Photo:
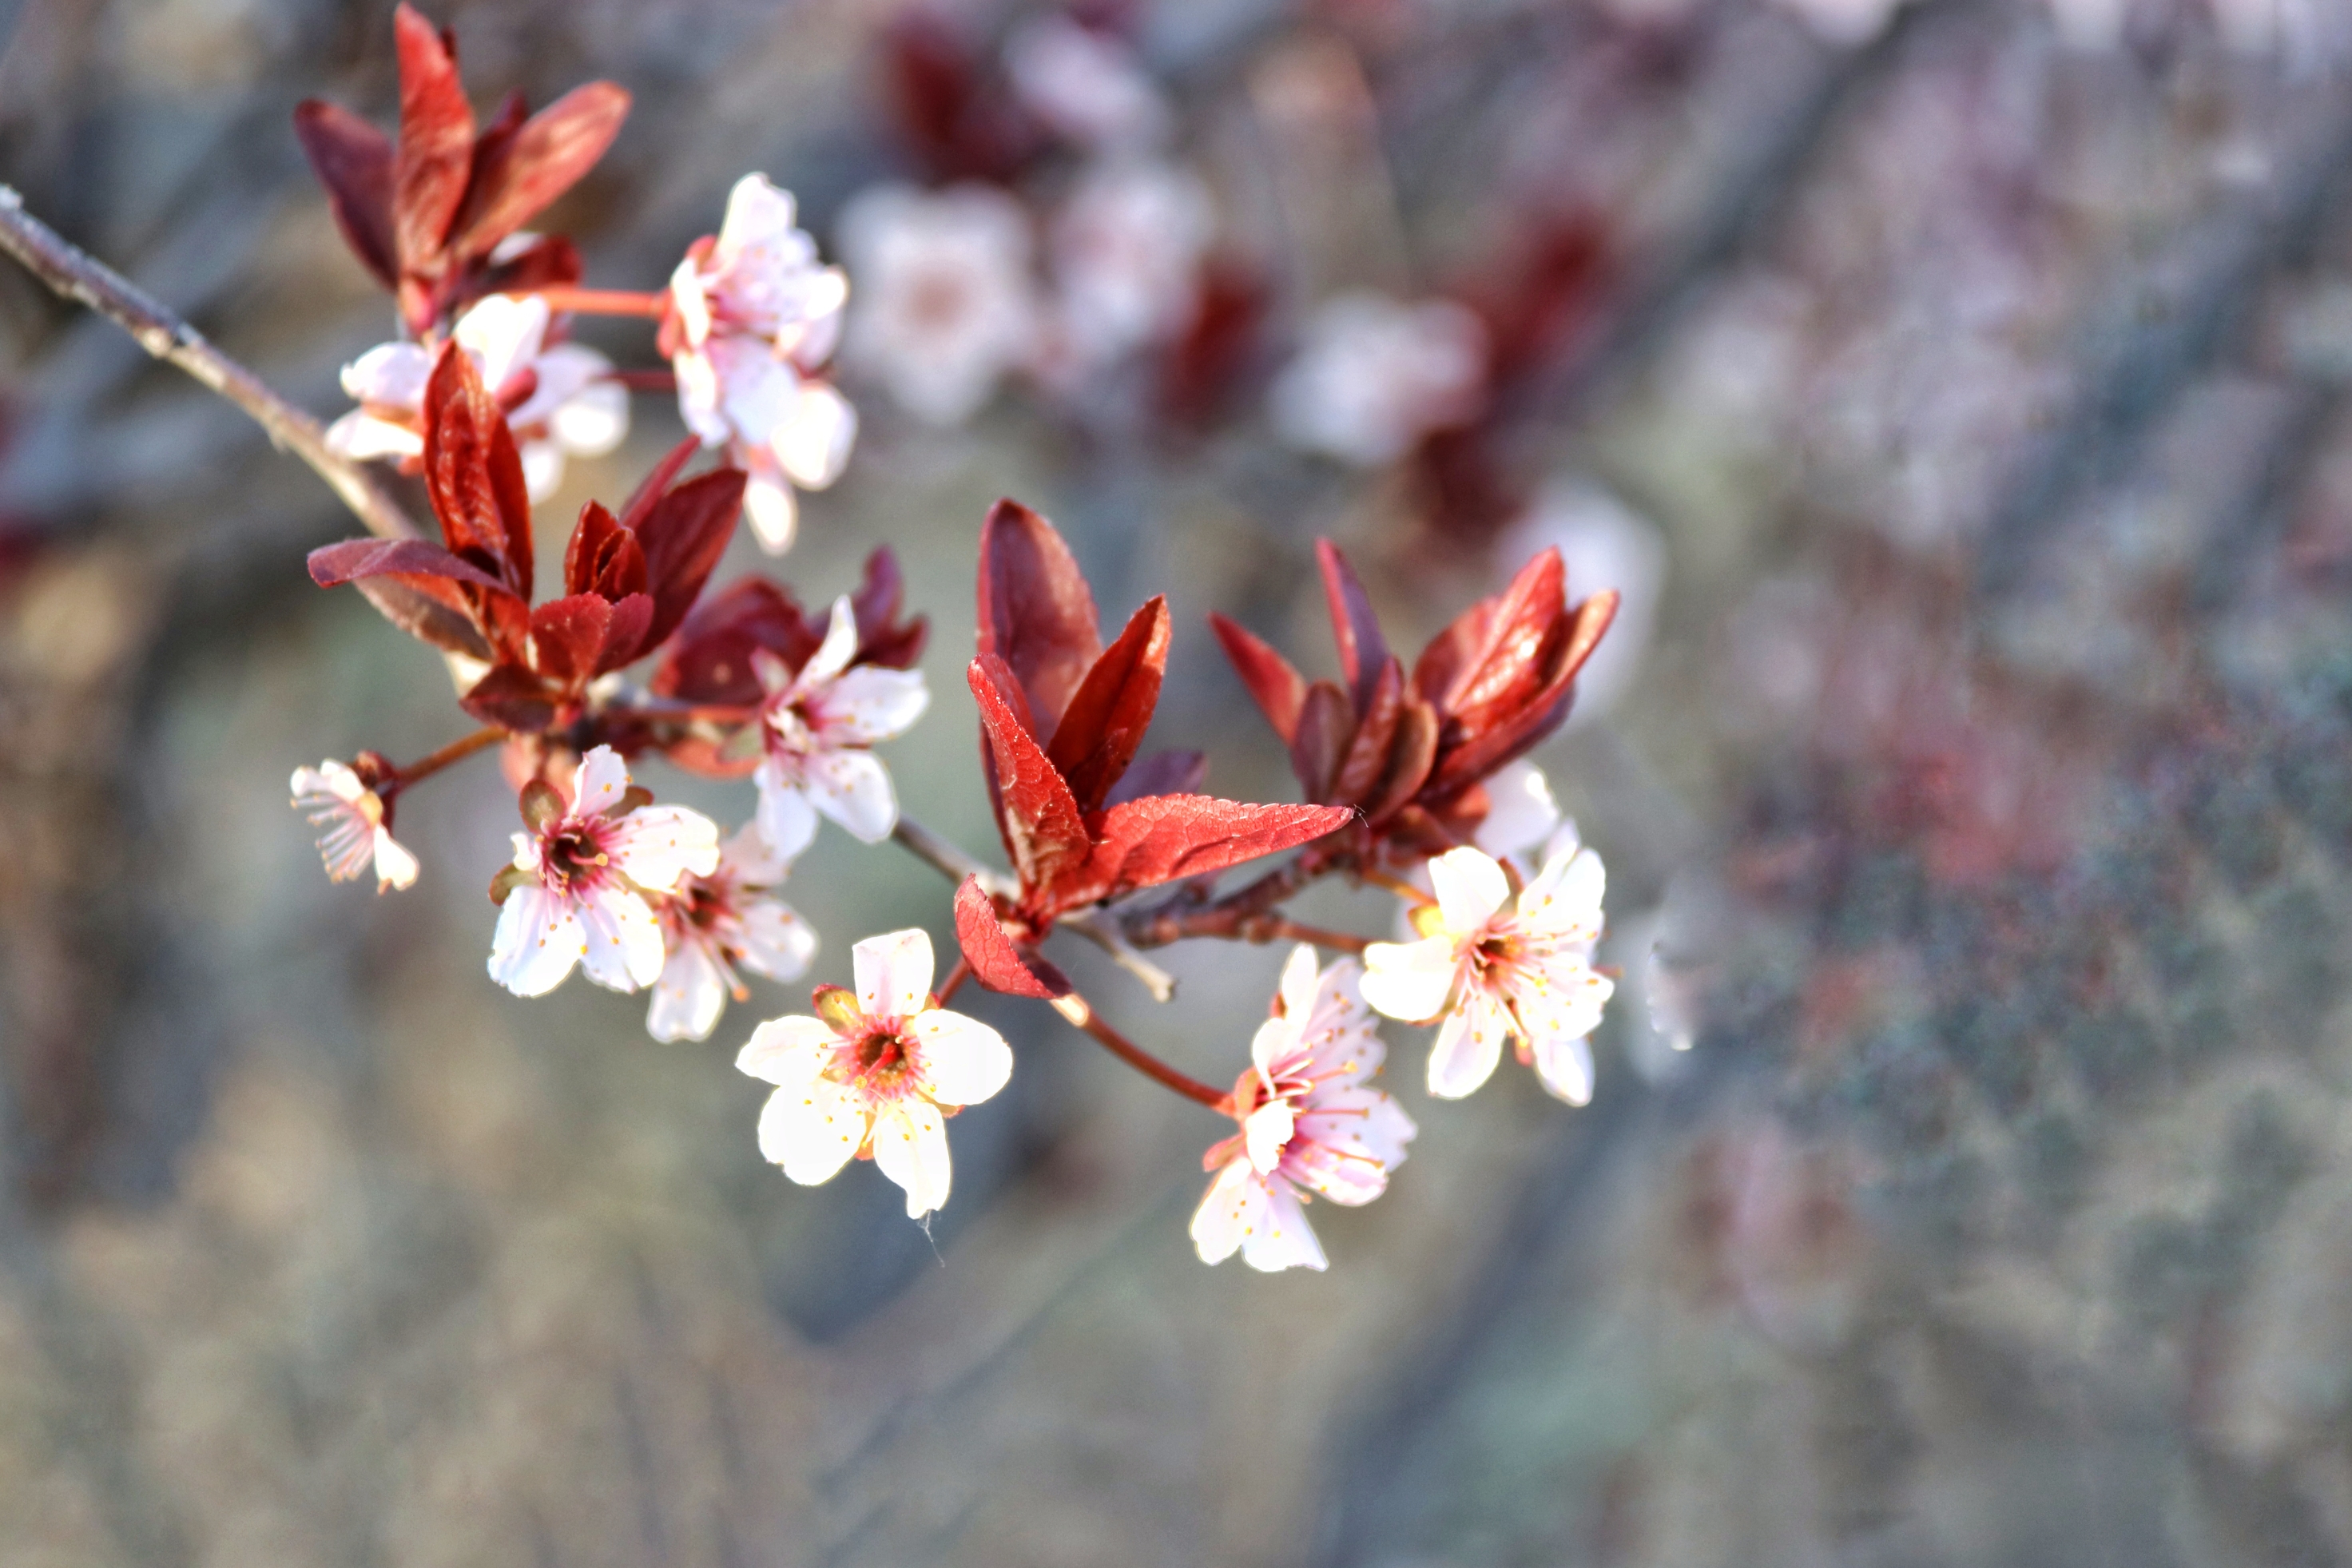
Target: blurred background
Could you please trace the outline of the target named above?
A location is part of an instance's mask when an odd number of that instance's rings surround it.
[[[870,1165],[803,1190],[760,1160],[737,1045],[806,990],[764,985],[702,1046],[653,1044],[640,1008],[581,983],[526,1005],[482,973],[513,802],[487,758],[403,800],[423,879],[398,896],[327,883],[284,780],[321,756],[419,756],[466,728],[437,659],[302,570],[352,521],[236,412],[0,267],[0,1564],[2302,1564],[2352,1561],[2352,9],[2332,0],[1117,0],[1075,9],[861,0],[445,4],[477,107],[611,77],[636,96],[614,152],[551,213],[600,287],[656,287],[748,169],[782,183],[859,294],[839,374],[864,423],[846,476],[805,505],[785,577],[821,602],[887,541],[931,623],[932,714],[887,753],[909,811],[976,849],[990,844],[962,682],[978,522],[999,494],[1035,504],[1066,530],[1109,619],[1165,591],[1181,629],[1155,740],[1207,747],[1218,793],[1293,799],[1283,760],[1200,622],[1223,609],[1321,674],[1333,667],[1311,541],[1340,539],[1406,650],[1547,543],[1626,607],[1541,765],[1610,867],[1613,1002],[1592,1106],[1571,1112],[1514,1067],[1459,1104],[1422,1094],[1423,1031],[1391,1025],[1396,1090],[1423,1133],[1381,1202],[1315,1211],[1328,1274],[1202,1268],[1183,1230],[1217,1125],[1027,1003],[974,1000],[1016,1045],[1013,1087],[954,1122],[955,1197],[927,1234]],[[288,125],[306,95],[394,118],[389,5],[320,0],[22,0],[0,4],[0,180],[322,418],[342,410],[338,367],[394,330],[390,306],[342,247]],[[1058,946],[1085,989],[1141,1040],[1215,1082],[1237,1071],[1281,954],[1179,950],[1176,1005]],[[826,831],[788,886],[836,981],[858,936],[918,922],[946,941],[946,885],[908,857]],[[541,517],[543,561],[585,497],[618,498],[681,431],[673,402],[641,395],[621,451],[574,464]],[[652,766],[655,789],[740,821],[751,796]],[[646,322],[596,319],[579,331],[625,365],[656,364]],[[1330,894],[1308,915],[1379,931],[1393,905]]]

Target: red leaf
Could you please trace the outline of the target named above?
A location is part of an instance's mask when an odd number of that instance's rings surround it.
[[[1318,539],[1317,549],[1344,680],[1358,716],[1369,712],[1389,652],[1370,601],[1353,570],[1337,546],[1328,539]]]
[[[326,588],[385,575],[425,576],[468,583],[502,593],[509,591],[501,581],[438,546],[418,539],[385,540],[370,538],[345,541],[314,549],[306,559],[314,582]]]
[[[954,918],[959,944],[976,980],[990,990],[1049,1000],[1070,993],[1071,985],[1056,967],[1034,953],[1024,953],[1005,932],[989,896],[982,890],[977,875],[967,878],[953,898]]]
[[[392,205],[394,152],[391,141],[380,130],[341,107],[316,99],[299,103],[293,116],[295,133],[325,190],[336,225],[356,256],[387,289],[397,286],[398,263],[393,228]]]
[[[993,654],[982,653],[968,665],[968,680],[978,705],[1000,801],[999,823],[1008,853],[1021,877],[1024,895],[1043,890],[1086,860],[1090,843],[1080,812],[1067,785],[1036,741],[1018,706],[1019,687],[1007,665]]]
[[[901,624],[898,620],[903,592],[902,576],[893,552],[886,546],[877,548],[867,559],[861,585],[853,597],[853,613],[860,634],[856,662],[899,669],[912,668],[927,642],[928,618],[919,615]]]
[[[1096,843],[1084,867],[1054,894],[1059,910],[1185,877],[1206,873],[1304,843],[1346,825],[1356,814],[1342,807],[1239,803],[1199,795],[1167,795],[1137,800],[1111,808],[1104,816]]]
[[[1095,662],[1067,706],[1047,748],[1048,758],[1066,779],[1083,816],[1097,810],[1132,759],[1156,707],[1169,650],[1170,619],[1164,597],[1157,595],[1137,612],[1118,639]]]
[[[1370,701],[1335,770],[1329,800],[1360,806],[1386,775],[1390,754],[1402,713],[1404,679],[1402,664],[1391,656],[1381,665]]]
[[[1307,690],[1306,679],[1278,652],[1226,617],[1212,612],[1208,621],[1236,671],[1281,740],[1289,745],[1296,729]]]
[[[667,493],[677,475],[700,448],[700,437],[689,434],[666,454],[632,493],[621,511],[620,520],[633,529],[636,528],[655,503]]]
[[[725,466],[672,487],[650,507],[635,532],[645,552],[648,589],[652,595],[648,643],[659,643],[682,622],[731,539],[748,476],[740,470]]]
[[[425,403],[425,470],[429,497],[449,548],[461,555],[478,555],[498,566],[499,578],[516,593],[528,601],[533,575],[530,507],[517,448],[496,400],[486,391],[468,356],[453,342],[443,346],[428,382]]]
[[[1380,823],[1417,796],[1435,762],[1440,726],[1434,708],[1416,695],[1403,701],[1395,734],[1388,747],[1388,765],[1380,781],[1357,802],[1369,821]]]
[[[1204,753],[1195,750],[1171,749],[1150,753],[1139,758],[1105,798],[1106,806],[1150,796],[1197,792],[1206,779],[1209,762]]]
[[[310,554],[308,564],[314,580],[323,588],[353,583],[395,625],[432,645],[488,661],[512,650],[525,607],[503,584],[477,567],[426,541],[360,539],[323,547]]]
[[[502,664],[493,668],[460,699],[460,707],[482,721],[521,733],[544,732],[555,721],[558,702],[537,674],[518,665]]]
[[[1546,549],[1523,567],[1502,594],[1496,596],[1438,706],[1445,716],[1461,724],[1465,734],[1475,737],[1499,717],[1518,712],[1548,683],[1547,653],[1558,650],[1558,639],[1564,632],[1564,569],[1557,549]]]
[[[499,293],[526,293],[551,287],[578,284],[584,275],[584,267],[572,242],[562,235],[544,235],[513,249],[495,266],[481,266],[468,275],[467,298]]]
[[[694,703],[739,706],[759,702],[763,694],[751,658],[756,649],[775,653],[789,667],[799,667],[821,643],[821,633],[809,624],[790,591],[765,579],[750,577],[736,580],[694,609],[687,617],[649,685],[656,694]]]
[[[981,538],[978,591],[978,652],[1001,657],[1017,677],[1037,724],[1047,728],[1054,727],[1101,651],[1096,607],[1088,586],[1061,537],[1045,517],[1009,499],[998,501],[984,522]]]
[[[1328,681],[1317,681],[1308,690],[1290,747],[1293,769],[1309,800],[1331,801],[1337,775],[1356,726],[1348,697],[1340,688]]]
[[[1496,716],[1482,733],[1466,734],[1449,748],[1428,789],[1432,797],[1440,797],[1478,780],[1531,749],[1565,720],[1572,702],[1574,679],[1614,617],[1619,595],[1609,590],[1582,601],[1563,623],[1546,662],[1547,679],[1516,713]]]
[[[577,88],[525,122],[502,145],[488,149],[476,168],[463,212],[456,218],[451,251],[460,259],[484,256],[576,183],[600,160],[617,134],[630,107],[630,94],[614,83],[597,80]]]
[[[564,688],[576,690],[597,672],[598,664],[605,648],[614,616],[613,603],[596,595],[584,593],[567,596],[536,607],[530,614],[532,665],[540,674]]]
[[[651,596],[641,592],[625,595],[613,602],[613,614],[604,647],[595,663],[595,673],[599,674],[632,663],[652,646],[654,640],[649,634],[656,612],[656,604]]]
[[[476,124],[460,81],[452,44],[404,1],[395,11],[395,32],[401,85],[401,128],[394,164],[394,230],[396,252],[404,272],[436,271],[451,223],[463,201],[470,174]]]

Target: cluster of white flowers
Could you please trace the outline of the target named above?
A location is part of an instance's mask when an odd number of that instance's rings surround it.
[[[580,345],[549,340],[550,308],[541,297],[492,296],[470,307],[454,323],[449,336],[470,356],[487,388],[499,400],[518,445],[530,497],[546,499],[561,483],[568,456],[601,456],[615,449],[626,435],[629,421],[628,395],[605,356]],[[331,449],[353,459],[391,458],[407,466],[421,462],[424,450],[423,407],[434,357],[431,346],[404,341],[379,344],[342,369],[341,383],[360,406],[333,421],[325,435]]]
[[[796,529],[795,489],[820,490],[831,485],[845,468],[858,426],[853,405],[818,374],[839,340],[849,284],[841,268],[820,264],[814,240],[797,225],[794,198],[753,172],[734,186],[719,235],[694,246],[672,275],[669,295],[675,317],[672,357],[684,421],[708,447],[726,447],[732,462],[750,475],[744,506],[757,538],[771,554],[788,549]]]

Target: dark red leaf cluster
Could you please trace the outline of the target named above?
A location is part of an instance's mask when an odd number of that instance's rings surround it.
[[[322,586],[354,583],[397,625],[427,643],[491,666],[462,701],[477,717],[518,732],[539,733],[574,716],[589,681],[642,657],[679,630],[728,542],[740,509],[745,475],[727,467],[674,485],[675,465],[656,476],[662,488],[642,492],[622,518],[593,501],[583,508],[564,555],[562,596],[535,607],[530,509],[516,444],[497,403],[464,351],[451,343],[441,350],[425,392],[425,478],[445,542],[356,540],[323,548],[310,556],[310,575]]]
[[[1372,836],[1409,857],[1449,846],[1475,830],[1487,810],[1482,783],[1498,768],[1531,749],[1566,720],[1577,675],[1616,612],[1617,594],[1607,591],[1570,606],[1560,556],[1549,549],[1530,561],[1501,593],[1474,604],[1429,643],[1410,670],[1390,651],[1360,581],[1337,546],[1324,539],[1317,547],[1343,679],[1310,683],[1277,652],[1232,621],[1213,614],[1211,622],[1236,671],[1290,752],[1293,768],[1310,800],[1356,808]]]
[[[1033,952],[1058,917],[1078,908],[1174,880],[1210,873],[1320,837],[1346,824],[1355,813],[1336,806],[1247,804],[1195,794],[1202,769],[1197,753],[1137,758],[1158,699],[1168,653],[1171,621],[1165,601],[1156,597],[1139,609],[1108,648],[1102,646],[1092,593],[1061,537],[1044,517],[1011,501],[1001,501],[983,525],[978,590],[979,651],[967,674],[981,716],[983,762],[1000,833],[1019,881],[1015,896],[992,903],[971,883],[958,898],[958,936],[978,979],[993,989],[1052,996],[1067,987]],[[1120,789],[1139,775],[1149,791]]]
[[[408,330],[421,337],[447,313],[485,294],[578,281],[581,265],[572,245],[560,237],[543,238],[493,263],[496,249],[591,169],[614,140],[629,108],[629,94],[612,82],[589,82],[533,116],[520,95],[509,95],[489,124],[478,128],[457,73],[455,39],[402,3],[394,18],[402,89],[398,141],[344,108],[320,99],[304,100],[294,112],[296,132],[324,186],[340,230],[359,259],[397,298]]]
[[[655,695],[678,703],[714,708],[744,708],[759,703],[764,695],[754,660],[758,653],[772,654],[785,668],[797,670],[818,649],[828,627],[826,614],[809,615],[788,587],[751,576],[736,581],[710,597],[687,616],[647,685]],[[862,585],[850,598],[860,641],[851,664],[908,670],[918,663],[929,632],[926,617],[901,620],[904,585],[896,558],[887,547],[877,549],[866,559]],[[740,776],[756,766],[757,757],[730,755],[723,747],[688,735],[670,748],[671,759],[691,770],[716,777]]]

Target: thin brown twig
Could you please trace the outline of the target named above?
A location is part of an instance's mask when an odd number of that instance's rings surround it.
[[[1064,1017],[1128,1064],[1168,1088],[1221,1113],[1230,1113],[1232,1103],[1228,1095],[1177,1070],[1128,1039],[1100,1017],[1082,997],[1074,992],[1053,1001],[1050,1005]]]
[[[941,1007],[950,1000],[971,973],[969,961],[960,956],[942,984],[934,993],[936,1003]]]
[[[0,184],[0,249],[12,256],[49,289],[121,326],[151,356],[169,361],[243,410],[260,425],[275,445],[298,456],[320,476],[371,533],[385,538],[423,538],[424,533],[362,465],[329,449],[320,423],[278,396],[248,370],[225,355],[179,316],[26,212],[17,191]]]
[[[665,308],[667,290],[651,291],[598,289],[563,286],[552,286],[521,292],[536,294],[545,300],[551,311],[641,317],[659,317]]]
[[[396,793],[489,746],[505,739],[509,732],[499,727],[487,726],[446,745],[415,763],[396,770],[393,792]]]

